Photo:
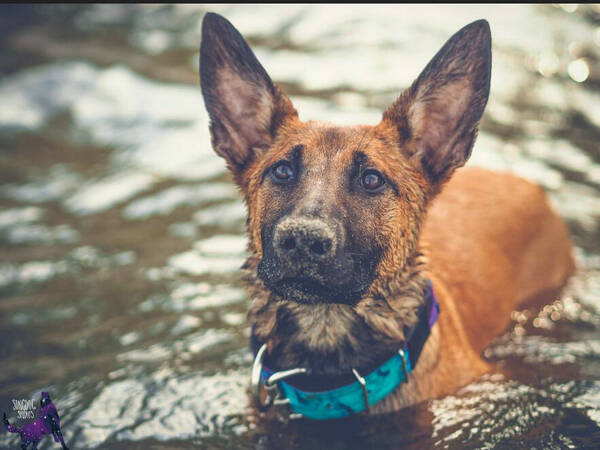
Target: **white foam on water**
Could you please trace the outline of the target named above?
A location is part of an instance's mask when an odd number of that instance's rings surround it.
[[[223,286],[215,288],[215,291],[206,295],[195,296],[184,300],[173,300],[169,306],[170,309],[177,311],[195,311],[213,308],[219,308],[230,305],[242,303],[247,299],[247,295],[244,289],[232,287]]]
[[[516,339],[506,340],[491,347],[486,350],[486,356],[496,359],[500,359],[512,356],[517,356],[522,357],[524,361],[531,363],[539,363],[556,364],[575,363],[584,357],[597,358],[600,356],[600,340],[596,339],[589,339],[579,342],[558,342],[536,335],[520,337]]]
[[[224,313],[220,314],[221,320],[228,325],[235,327],[238,327],[242,325],[246,322],[247,314],[230,312],[228,313]]]
[[[243,224],[246,217],[246,208],[242,201],[234,201],[220,204],[203,209],[194,214],[193,219],[199,226],[208,226],[231,227]]]
[[[300,119],[305,121],[312,120],[317,120],[331,123],[341,125],[368,124],[375,125],[381,121],[382,115],[382,111],[377,109],[362,107],[356,107],[356,105],[337,105],[321,99],[306,97],[295,96],[290,98],[298,111]]]
[[[167,260],[167,266],[177,272],[192,275],[217,274],[237,272],[245,260],[246,256],[246,237],[242,235],[218,235],[210,238],[199,241],[194,244],[193,249],[173,255]]]
[[[153,195],[140,198],[128,204],[123,211],[123,215],[126,219],[133,220],[145,219],[157,215],[167,215],[179,207],[185,205],[199,205],[203,203],[222,200],[230,200],[238,197],[237,189],[230,183],[205,183],[194,185],[180,185],[172,187]]]
[[[565,182],[565,188],[552,193],[551,200],[553,204],[564,218],[576,222],[589,232],[593,232],[597,231],[600,220],[600,198],[595,189],[578,183],[570,182]]]
[[[106,386],[70,428],[81,429],[80,439],[83,445],[88,448],[98,447],[108,439],[137,441],[147,439],[155,439],[161,441],[207,436],[231,426],[231,418],[245,413],[247,409],[246,378],[243,371],[231,372],[208,376],[201,374],[188,375],[176,377],[168,373],[164,374],[159,372],[136,381],[116,381]]]
[[[145,387],[140,381],[132,379],[114,382],[103,388],[99,394],[77,419],[73,426],[81,429],[81,439],[91,448],[100,445],[117,429],[121,429],[132,426],[136,423],[144,403]]]
[[[119,339],[119,343],[123,346],[128,346],[133,344],[137,342],[141,339],[142,335],[139,331],[133,331],[122,335]]]
[[[188,314],[184,314],[186,315],[181,316],[175,325],[172,327],[171,332],[172,335],[179,335],[184,334],[197,328],[198,328],[202,321],[198,317]]]
[[[169,225],[168,230],[169,234],[176,237],[190,239],[197,237],[197,229],[196,225],[192,222],[179,222],[177,223],[173,223]]]
[[[501,374],[489,374],[462,388],[455,394],[429,402],[429,410],[433,416],[432,424],[433,426],[432,439],[441,439],[434,444],[469,446],[481,447],[481,442],[501,442],[501,439],[514,439],[523,435],[523,429],[534,427],[541,421],[551,420],[559,411],[555,397],[573,390],[575,381],[530,386],[513,381],[504,381]],[[448,430],[456,430],[449,434]]]
[[[38,207],[28,206],[30,207],[10,208],[0,212],[0,236],[2,240],[13,245],[26,244],[72,244],[80,241],[80,233],[76,230],[65,224],[56,226],[49,226],[37,223],[44,217],[44,210]]]
[[[600,127],[600,96],[597,92],[589,90],[577,90],[573,89],[570,93],[572,94],[572,103],[578,107],[578,108],[596,127]]]
[[[117,360],[124,362],[134,362],[139,363],[160,361],[168,359],[173,356],[173,351],[164,344],[155,344],[146,348],[133,350],[117,355]]]
[[[68,271],[68,264],[64,261],[31,261],[20,265],[10,264],[0,264],[0,288],[12,284],[18,284],[39,283],[47,281],[55,277]]]
[[[481,132],[478,137],[467,165],[472,166],[479,166],[494,170],[500,171],[509,172],[522,177],[539,184],[550,190],[558,190],[563,184],[563,177],[560,171],[551,168],[536,158],[526,154],[515,144],[505,142],[487,133]]]
[[[575,398],[564,406],[568,407],[582,409],[587,409],[588,416],[600,426],[600,382],[596,381],[589,388],[585,393]]]
[[[87,130],[95,141],[104,145],[111,145],[128,150],[116,154],[116,164],[125,163],[166,176],[178,179],[205,179],[225,172],[225,164],[211,151],[208,127],[208,118],[199,88],[151,81],[122,66],[116,66],[98,72],[97,82],[90,93],[73,104],[72,111],[77,124]]]
[[[195,250],[190,250],[172,256],[167,260],[167,265],[179,273],[194,275],[234,273],[239,270],[245,259],[243,256],[220,256],[216,257],[204,255]]]
[[[150,54],[159,54],[170,48],[174,44],[172,35],[164,30],[157,29],[153,30],[141,30],[132,35],[129,40],[131,44],[141,49]]]
[[[7,79],[0,82],[0,95],[3,99],[3,106],[0,110],[0,127],[14,127],[34,130],[42,127],[58,113],[69,112],[78,130],[85,133],[96,145],[115,147],[118,151],[113,154],[112,163],[117,167],[125,166],[151,173],[158,176],[189,180],[201,180],[222,174],[226,171],[224,162],[211,151],[207,115],[199,88],[151,81],[135,73],[125,66],[115,66],[104,69],[99,69],[89,64],[80,62],[59,62],[33,69],[24,70]],[[32,197],[26,191],[25,196]]]
[[[42,127],[54,115],[68,108],[75,99],[85,97],[88,92],[92,90],[98,71],[89,64],[81,62],[61,62],[58,63],[18,72],[0,82],[0,98],[2,98],[2,107],[0,107],[0,127],[11,127],[32,130]]]
[[[210,293],[214,288],[214,286],[208,283],[200,282],[202,283],[185,283],[177,285],[175,289],[171,293],[171,297],[174,299],[184,299],[189,298],[193,296],[202,295]]]
[[[600,164],[598,164],[586,153],[577,147],[574,146],[567,141],[560,139],[548,139],[546,140],[532,140],[525,143],[525,148],[528,154],[540,160],[567,170],[580,173],[590,181],[596,181],[592,178],[600,169]]]
[[[11,244],[72,244],[80,241],[80,233],[68,225],[59,225],[54,227],[50,227],[43,225],[31,225],[22,225],[9,229],[4,235],[4,239]]]
[[[216,235],[209,238],[199,241],[194,244],[194,249],[198,250],[201,253],[207,255],[246,255],[247,236],[243,235]]]
[[[219,344],[230,341],[233,336],[230,331],[209,329],[204,329],[180,338],[173,343],[158,343],[145,347],[131,350],[117,355],[117,359],[122,362],[145,363],[150,363],[168,360],[183,353],[198,354],[210,349]],[[188,323],[180,324],[181,329],[177,329],[171,334],[178,335],[186,333],[197,327],[200,322],[193,322],[197,325],[192,326],[189,322],[189,317],[183,320]]]
[[[122,203],[138,194],[148,189],[153,185],[155,178],[151,175],[142,172],[129,170],[131,171],[123,171],[99,180],[95,180],[83,185],[76,193],[64,201],[65,208],[71,212],[80,215],[88,215],[93,214],[107,210],[116,205]]]
[[[176,349],[181,352],[188,352],[192,354],[198,354],[208,350],[219,344],[230,341],[233,337],[232,333],[225,330],[207,329],[203,329],[187,336],[181,340],[177,341],[175,344]],[[190,331],[191,327],[188,327],[188,331]]]
[[[137,306],[139,309],[145,312],[159,309],[177,312],[199,311],[212,308],[218,308],[241,303],[245,301],[247,297],[245,290],[240,288],[221,284],[215,285],[205,282],[192,283],[190,282],[177,285],[168,296],[152,296]]]
[[[11,208],[0,211],[0,230],[10,229],[16,226],[21,226],[29,223],[38,221],[42,218],[44,211],[38,207],[24,207],[20,208]]]
[[[19,202],[30,203],[43,203],[62,199],[67,195],[71,193],[81,185],[83,177],[77,173],[71,172],[65,165],[57,164],[50,168],[47,174],[43,175],[36,175],[36,178],[24,184],[6,184],[0,187],[0,194],[6,198]]]

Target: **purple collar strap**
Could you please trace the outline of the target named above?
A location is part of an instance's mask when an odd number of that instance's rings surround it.
[[[407,342],[399,350],[378,366],[363,374],[353,368],[350,380],[348,376],[341,376],[339,385],[329,378],[327,389],[310,392],[300,389],[293,384],[293,378],[299,375],[306,378],[312,376],[307,369],[301,368],[279,371],[275,371],[265,365],[266,351],[266,344],[258,342],[257,338],[251,333],[250,344],[255,357],[252,376],[252,387],[256,404],[260,410],[265,411],[275,404],[288,404],[296,417],[305,417],[317,420],[337,419],[361,412],[368,412],[370,407],[392,393],[399,385],[408,380],[408,376],[416,365],[423,348],[440,313],[440,307],[429,279],[425,294],[425,301],[418,313],[418,322],[406,331]],[[265,402],[260,399],[260,386],[264,386],[267,392]]]

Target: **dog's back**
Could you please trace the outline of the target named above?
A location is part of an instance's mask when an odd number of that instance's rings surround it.
[[[510,319],[510,312],[518,306],[534,301],[549,301],[564,284],[574,267],[569,236],[564,223],[551,209],[544,193],[540,187],[514,175],[498,173],[478,168],[459,169],[430,207],[423,231],[422,241],[428,250],[429,266],[431,272],[444,283],[460,315],[471,345],[478,351],[482,350],[491,340],[505,329]]]

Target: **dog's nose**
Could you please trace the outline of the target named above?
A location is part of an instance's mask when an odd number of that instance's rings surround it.
[[[287,218],[277,225],[274,236],[274,247],[279,256],[287,259],[291,258],[321,260],[326,259],[335,253],[336,242],[334,230],[322,220],[309,218]]]

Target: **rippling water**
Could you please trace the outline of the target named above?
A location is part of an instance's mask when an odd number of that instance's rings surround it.
[[[428,6],[216,6],[210,8],[227,16],[250,41],[269,73],[291,96],[303,119],[325,119],[340,123],[377,123],[382,110],[404,89],[448,37],[466,23],[481,17],[489,19],[494,41],[491,97],[470,164],[510,171],[540,183],[572,230],[579,270],[563,296],[545,307],[513,312],[511,328],[484,352],[497,370],[452,395],[376,419],[355,418],[334,423],[254,423],[246,395],[251,357],[247,345],[246,299],[237,271],[244,258],[244,208],[222,162],[210,149],[206,114],[197,82],[197,59],[203,6],[95,6],[0,6],[0,335],[5,343],[0,352],[0,407],[10,413],[12,399],[38,398],[41,390],[50,391],[62,416],[64,435],[71,448],[315,448],[598,448],[600,439],[600,8],[592,5]],[[17,447],[15,437],[0,433],[0,446]],[[53,448],[49,438],[39,448]]]

